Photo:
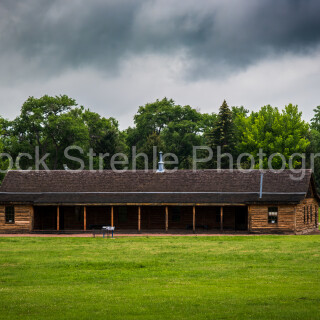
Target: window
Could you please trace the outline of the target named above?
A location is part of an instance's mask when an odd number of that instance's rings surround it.
[[[306,222],[306,208],[304,205],[304,225]]]
[[[312,217],[313,213],[312,209],[313,209],[311,204],[310,209],[310,221],[312,224]]]
[[[309,222],[309,206],[307,206],[307,225]]]
[[[172,216],[172,222],[180,222],[181,218],[181,211],[180,209],[182,208],[178,207],[173,207]]]
[[[269,207],[268,210],[268,223],[275,224],[278,222],[278,207]]]
[[[14,224],[15,220],[15,216],[14,207],[12,206],[6,206],[5,209],[5,222],[9,224]]]
[[[216,213],[216,223],[220,223],[220,213]]]
[[[118,219],[119,223],[126,223],[127,221],[127,207],[126,207],[122,206],[124,207],[119,207],[119,217],[118,215],[119,221]]]

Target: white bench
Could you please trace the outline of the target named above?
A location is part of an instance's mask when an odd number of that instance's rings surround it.
[[[103,235],[103,239],[105,236],[105,232],[107,232],[107,236],[109,236],[109,232],[111,231],[112,237],[113,239],[113,236],[115,228],[114,226],[103,226],[102,229]]]

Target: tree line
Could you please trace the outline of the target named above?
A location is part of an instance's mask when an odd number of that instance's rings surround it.
[[[90,148],[97,154],[104,155],[102,165],[104,169],[110,169],[110,159],[105,154],[125,153],[128,157],[128,165],[130,169],[134,160],[138,169],[144,169],[145,165],[144,157],[132,158],[132,147],[136,153],[144,153],[153,160],[155,147],[165,153],[174,153],[179,159],[178,169],[192,169],[193,146],[206,146],[212,149],[213,155],[212,160],[201,164],[201,168],[217,168],[218,164],[223,168],[230,168],[230,157],[223,157],[221,163],[217,163],[217,153],[228,153],[236,160],[240,154],[246,154],[241,159],[241,167],[249,168],[253,157],[256,167],[267,168],[270,155],[276,154],[271,160],[273,168],[281,168],[284,160],[287,167],[291,163],[294,168],[311,167],[309,155],[320,153],[320,105],[314,109],[314,116],[309,124],[302,119],[302,114],[296,105],[289,104],[281,110],[269,105],[261,107],[259,111],[251,112],[242,106],[229,106],[224,100],[217,113],[202,113],[197,109],[188,105],[182,106],[167,98],[140,106],[134,117],[134,126],[120,131],[118,121],[112,117],[108,118],[76,104],[76,100],[65,95],[53,96],[46,95],[40,98],[29,97],[22,106],[20,115],[13,120],[0,117],[0,126],[1,132],[0,151],[15,159],[23,154],[34,154],[36,149],[39,158],[44,157],[46,165],[51,169],[64,169],[65,164],[71,169],[77,169],[78,164],[65,158],[64,149],[72,145],[80,147],[84,152],[79,154],[79,150],[71,150],[70,154],[83,159],[88,169],[90,160],[87,154]],[[20,158],[19,165],[21,169],[34,168],[34,159],[24,156]],[[315,178],[320,182],[320,155],[314,159]],[[8,159],[2,156],[0,166],[3,171],[8,165]],[[93,167],[97,167],[101,161],[97,156],[93,161]],[[208,151],[200,149],[200,156],[206,157]],[[265,154],[262,158],[257,156],[261,148]],[[150,160],[147,167],[152,168],[153,164]],[[297,154],[306,154],[305,158]]]

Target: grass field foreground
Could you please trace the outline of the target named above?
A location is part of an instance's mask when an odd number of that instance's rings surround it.
[[[320,319],[320,236],[310,236],[168,237],[139,237],[110,239],[92,238],[0,238],[0,319],[203,319]]]

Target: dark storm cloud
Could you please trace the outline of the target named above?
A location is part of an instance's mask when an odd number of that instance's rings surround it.
[[[164,55],[183,54],[187,57],[186,69],[191,77],[213,76],[247,67],[265,57],[290,52],[301,54],[308,53],[318,46],[320,39],[320,0],[280,0],[176,1],[158,0],[154,1],[112,0],[107,1],[95,0],[61,1],[57,0],[43,1],[27,0],[19,2],[8,0],[0,2],[0,72],[13,75],[18,74],[22,77],[36,71],[47,76],[71,69],[83,67],[93,67],[108,74],[117,70],[123,61],[133,56],[147,53]]]

